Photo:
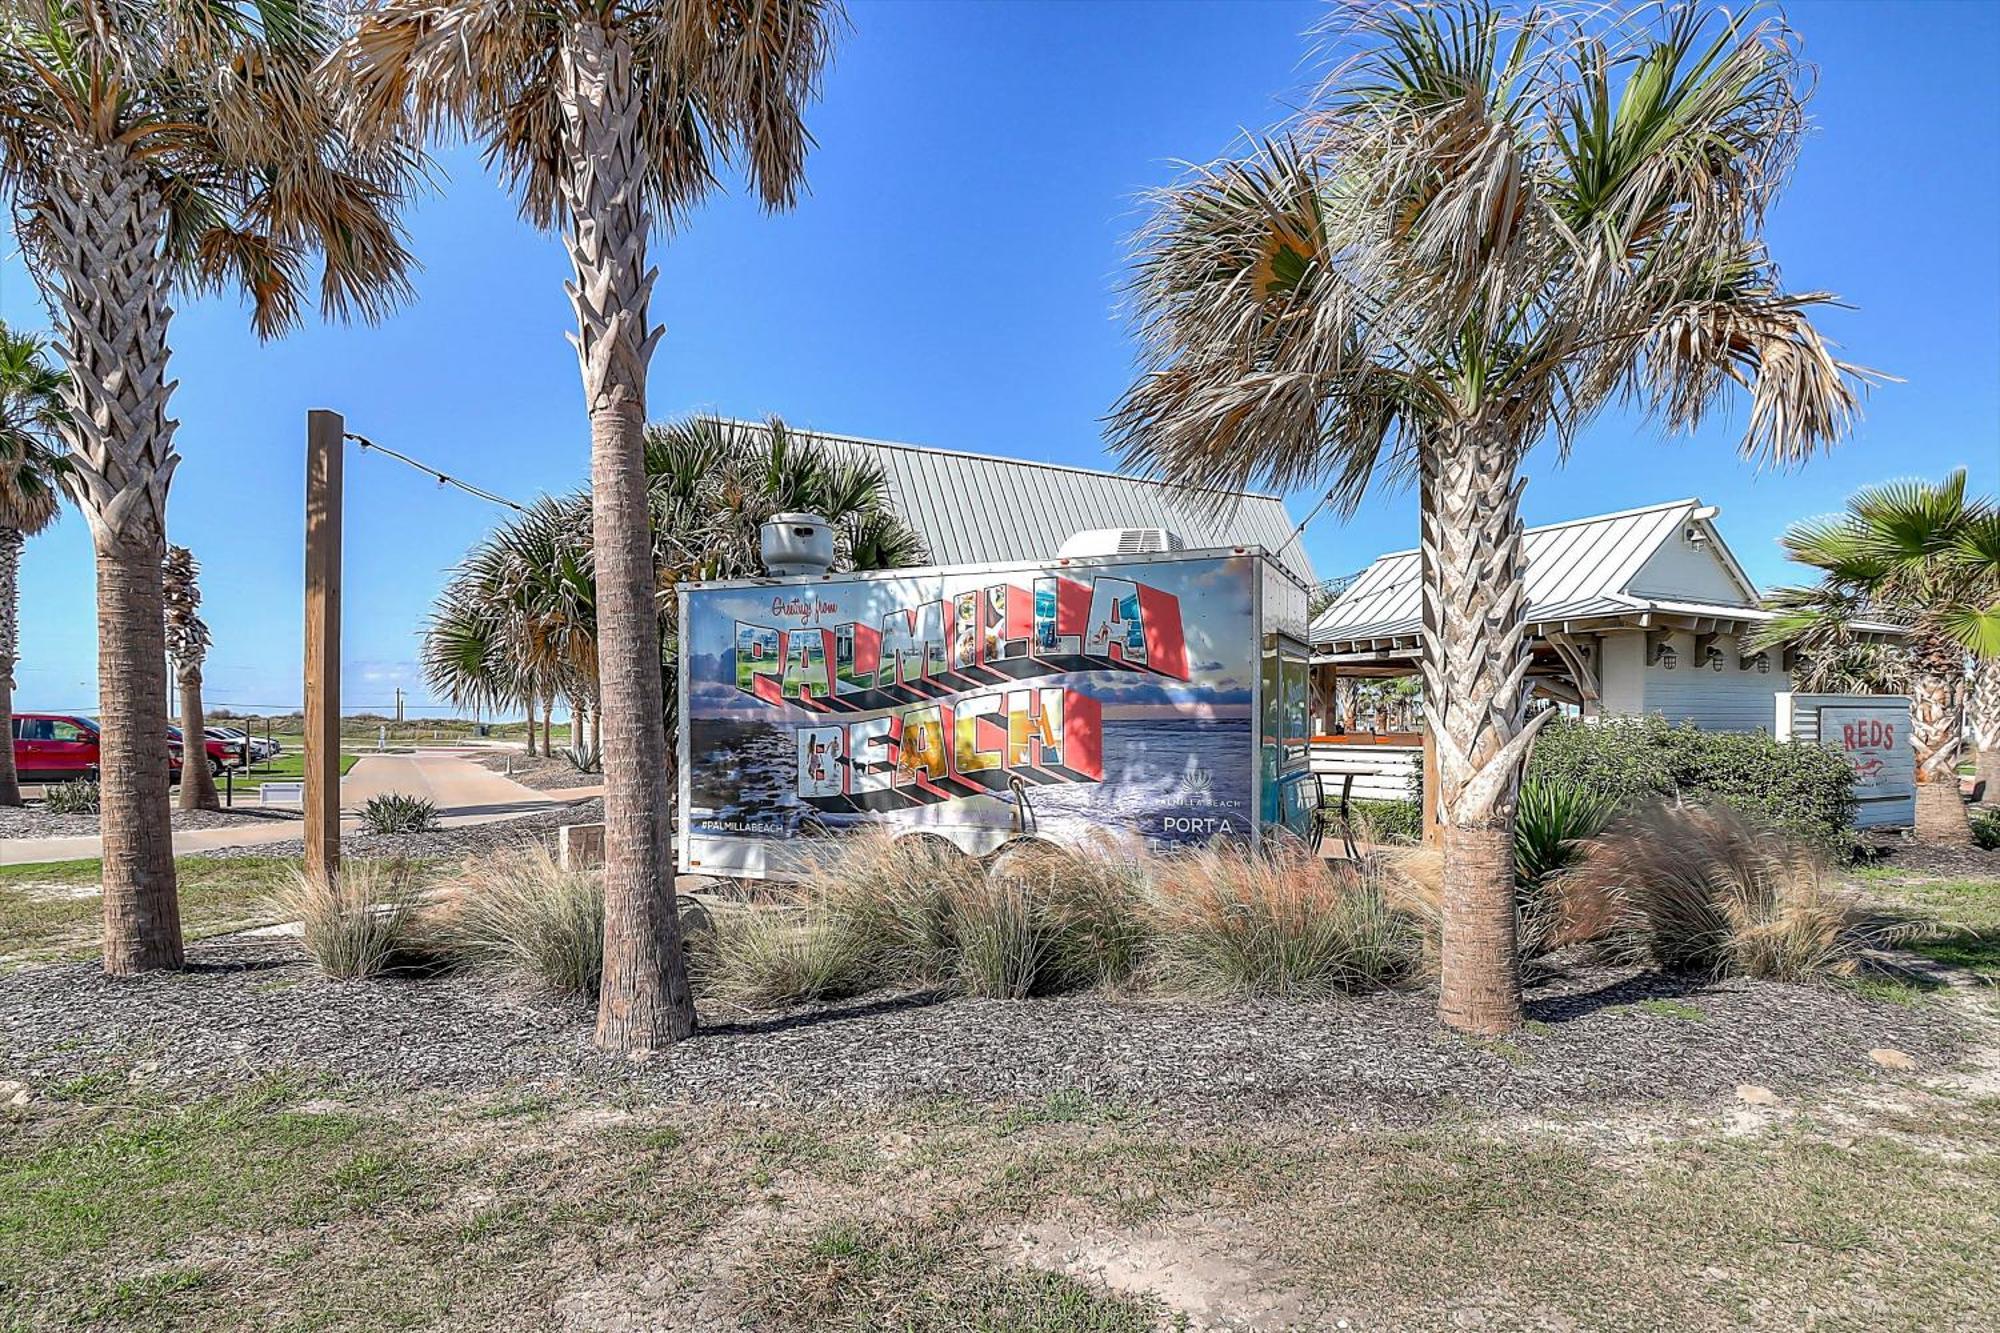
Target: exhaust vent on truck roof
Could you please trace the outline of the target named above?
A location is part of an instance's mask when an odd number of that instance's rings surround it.
[[[1080,557],[1152,553],[1186,550],[1186,542],[1179,534],[1163,528],[1150,527],[1146,528],[1110,528],[1079,531],[1064,541],[1056,554],[1061,557]]]

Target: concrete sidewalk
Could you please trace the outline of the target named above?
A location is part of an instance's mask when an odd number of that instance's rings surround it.
[[[342,834],[359,831],[359,822],[351,813],[372,796],[393,793],[425,797],[437,805],[440,825],[451,827],[500,821],[562,804],[559,797],[524,786],[450,752],[363,756],[341,781]],[[276,821],[219,828],[182,830],[173,835],[176,856],[202,851],[277,843],[303,836],[303,824],[296,821]],[[101,839],[95,835],[0,840],[0,865],[90,859],[101,856]]]

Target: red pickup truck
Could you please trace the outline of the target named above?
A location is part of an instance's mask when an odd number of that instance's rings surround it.
[[[10,728],[17,775],[22,782],[52,783],[80,779],[95,780],[99,770],[99,732],[96,720],[80,715],[40,713],[14,713]],[[235,764],[236,754],[227,743],[211,740],[204,746],[213,772]],[[171,781],[178,781],[183,762],[183,749],[178,728],[169,728],[169,757]]]

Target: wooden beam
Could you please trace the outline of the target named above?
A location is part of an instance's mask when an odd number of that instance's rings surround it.
[[[306,470],[305,630],[303,796],[305,868],[308,877],[334,878],[339,868],[340,607],[344,422],[338,413],[317,409],[309,411]]]
[[[1578,697],[1570,702],[1598,702],[1601,696],[1599,677],[1592,647],[1578,642],[1565,633],[1551,633],[1547,640],[1569,672],[1575,685]]]
[[[1442,836],[1438,816],[1439,768],[1436,745],[1431,724],[1427,717],[1423,731],[1422,756],[1422,789],[1420,802],[1422,838],[1425,845],[1442,845]]]

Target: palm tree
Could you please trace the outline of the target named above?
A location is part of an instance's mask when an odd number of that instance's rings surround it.
[[[576,276],[569,290],[578,321],[577,348],[591,427],[594,561],[598,578],[606,833],[606,945],[596,1036],[604,1049],[640,1055],[693,1033],[695,1017],[681,949],[670,852],[671,802],[676,783],[660,705],[658,644],[643,462],[647,367],[663,330],[651,324],[647,306],[656,274],[645,258],[652,224],[679,225],[716,183],[719,163],[736,160],[768,208],[790,206],[799,190],[809,141],[801,111],[815,93],[841,13],[836,0],[573,0],[475,5],[438,0],[375,0],[345,55],[366,125],[388,134],[405,124],[477,137],[517,191],[527,220],[564,235]]]
[[[1968,727],[1974,746],[1975,776],[1982,785],[1980,800],[2000,806],[2000,655],[1978,661],[1967,713]]]
[[[222,805],[206,755],[204,714],[201,697],[202,671],[212,636],[200,613],[199,567],[188,547],[170,544],[161,566],[167,652],[172,660],[180,694],[180,722],[183,744],[183,765],[180,806],[184,810],[219,810]]]
[[[57,342],[70,374],[66,486],[89,524],[97,562],[105,970],[118,975],[183,963],[169,820],[164,622],[160,578],[168,489],[176,464],[168,366],[173,294],[231,290],[248,297],[254,331],[270,338],[300,322],[313,254],[325,256],[317,291],[325,313],[374,315],[405,290],[408,260],[392,213],[421,161],[400,141],[357,152],[340,131],[338,93],[318,72],[337,35],[331,0],[49,0],[0,8],[0,186],[12,201],[20,246],[56,318]]]
[[[62,401],[63,375],[46,364],[40,340],[0,327],[0,805],[22,805],[12,746],[2,729],[12,716],[13,673],[18,657],[19,564],[25,541],[54,522],[59,512],[59,457],[52,447],[66,412]]]
[[[1992,498],[1966,495],[1967,473],[1961,468],[1939,484],[1915,479],[1868,487],[1852,495],[1840,514],[1796,524],[1781,539],[1790,557],[1820,572],[1819,584],[1776,590],[1769,604],[1780,613],[1752,647],[1793,647],[1810,656],[1852,652],[1859,621],[1888,618],[1906,627],[1898,652],[1913,700],[1912,732],[1917,774],[1916,833],[1926,840],[1970,845],[1972,837],[1955,772],[1962,742],[1968,659],[1982,665],[2000,659],[2000,507]]]
[[[1420,488],[1425,711],[1437,743],[1446,870],[1440,1018],[1468,1032],[1502,1032],[1521,1020],[1511,844],[1520,772],[1542,717],[1529,717],[1519,465],[1532,445],[1551,437],[1562,452],[1613,398],[1645,408],[1679,431],[1695,428],[1732,383],[1750,394],[1746,455],[1795,464],[1847,431],[1862,373],[1835,360],[1807,317],[1827,294],[1786,294],[1760,238],[1763,215],[1785,178],[1804,126],[1805,85],[1794,38],[1781,19],[1674,2],[1626,19],[1596,8],[1505,11],[1491,0],[1343,8],[1348,57],[1287,131],[1160,191],[1135,255],[1134,293],[1143,365],[1110,421],[1127,463],[1197,487],[1330,485],[1335,503],[1350,512],[1375,483],[1415,480]]]
[[[807,511],[829,518],[836,530],[836,569],[906,568],[926,558],[922,540],[891,511],[886,475],[877,464],[846,455],[774,418],[762,426],[697,418],[647,428],[645,466],[652,513],[653,555],[664,715],[670,717],[677,701],[678,583],[761,574],[760,528],[778,512]],[[506,704],[534,686],[587,702],[597,691],[596,590],[590,562],[592,509],[587,495],[540,501],[476,545],[435,603],[421,652],[431,687],[461,706]]]

